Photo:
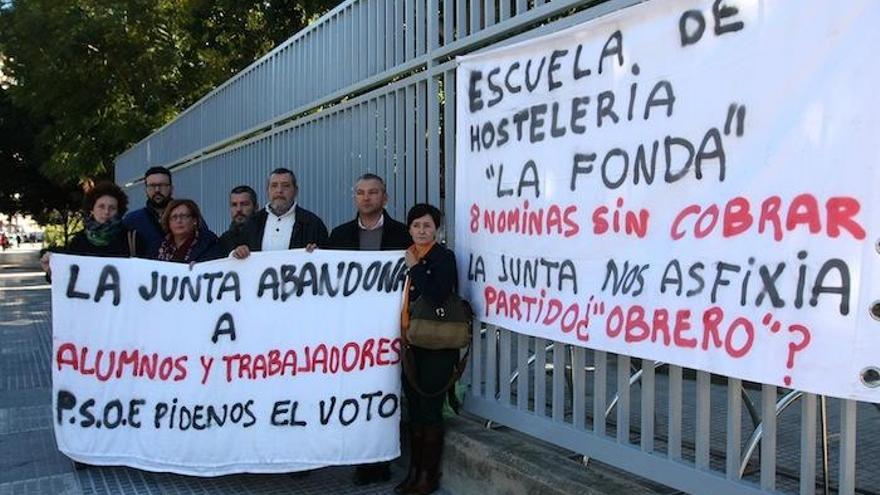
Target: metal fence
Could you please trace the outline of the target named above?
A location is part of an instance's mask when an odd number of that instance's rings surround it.
[[[349,0],[200,100],[177,118],[117,158],[115,178],[139,196],[143,171],[154,164],[173,168],[176,196],[194,198],[203,208],[210,226],[222,232],[228,222],[227,193],[234,185],[249,184],[262,192],[267,172],[277,166],[293,167],[300,181],[299,203],[319,214],[329,226],[339,224],[353,215],[350,187],[355,177],[370,170],[387,178],[391,215],[402,217],[407,207],[421,200],[443,205],[450,243],[454,217],[455,89],[454,56],[549,33],[640,2],[636,0],[589,1],[579,0]],[[503,424],[580,454],[682,491],[701,493],[801,492],[878,493],[880,442],[871,435],[880,421],[880,414],[873,405],[823,398],[630,357],[563,345],[479,323],[475,331],[466,410],[497,424]]]

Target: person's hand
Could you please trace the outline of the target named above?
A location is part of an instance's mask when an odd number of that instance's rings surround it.
[[[40,262],[43,271],[50,275],[51,275],[50,262],[51,252],[47,252],[42,255]]]
[[[305,250],[310,253],[317,249],[318,248],[317,244],[313,243],[310,243],[305,246]]]
[[[405,255],[405,262],[408,268],[412,268],[416,264],[417,264],[419,260],[415,250],[413,246],[406,250]]]
[[[245,259],[250,255],[250,251],[248,245],[241,245],[236,247],[234,251],[232,252],[232,256],[237,259]]]

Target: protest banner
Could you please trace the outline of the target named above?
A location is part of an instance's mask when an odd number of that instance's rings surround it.
[[[878,280],[878,224],[877,197],[880,124],[875,47],[880,46],[880,10],[872,0],[827,1],[674,0],[644,2],[551,35],[457,59],[456,246],[461,284],[481,320],[534,336],[832,396],[880,402],[880,311],[872,310],[880,289],[870,282]]]
[[[318,251],[256,252],[246,260],[227,259],[193,265],[139,260],[56,255],[51,258],[53,333],[53,416],[58,449],[76,461],[101,465],[125,465],[143,469],[206,476],[243,472],[290,472],[332,465],[391,460],[399,455],[400,357],[399,320],[405,269],[401,252]]]

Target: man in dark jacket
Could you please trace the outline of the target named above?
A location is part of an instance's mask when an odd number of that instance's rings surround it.
[[[229,201],[229,205],[231,221],[229,229],[221,235],[219,242],[222,251],[226,256],[239,245],[248,244],[244,234],[244,227],[249,219],[253,216],[256,210],[257,200],[256,192],[249,185],[240,185],[230,190]]]
[[[266,207],[255,214],[245,225],[243,234],[246,243],[237,247],[232,253],[235,258],[244,259],[253,251],[263,251],[321,247],[325,247],[328,239],[327,228],[321,219],[313,213],[298,206],[295,201],[298,191],[296,177],[290,169],[279,168],[272,171],[269,176],[267,191],[269,202]]]
[[[356,219],[333,228],[327,247],[333,249],[366,250],[404,250],[412,244],[412,239],[405,225],[391,218],[385,210],[388,199],[385,182],[382,178],[374,174],[367,173],[358,178],[354,186],[354,201],[357,212]],[[389,462],[382,462],[356,466],[354,481],[356,485],[362,485],[389,480],[391,476]]]
[[[151,167],[144,175],[145,188],[147,200],[145,207],[137,210],[131,211],[123,218],[123,224],[127,229],[136,231],[141,237],[145,243],[145,256],[154,259],[165,236],[160,223],[161,215],[174,194],[170,170],[163,167]]]
[[[404,224],[391,218],[385,210],[388,199],[385,183],[383,179],[377,175],[368,173],[358,178],[354,187],[354,200],[357,211],[356,219],[335,227],[330,235],[328,247],[334,249],[367,250],[404,250],[412,244],[412,240]]]

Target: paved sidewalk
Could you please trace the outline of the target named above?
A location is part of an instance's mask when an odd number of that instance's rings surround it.
[[[318,470],[305,477],[288,475],[240,475],[206,478],[153,473],[127,468],[92,467],[79,471],[75,470],[71,461],[57,450],[52,428],[50,355],[51,351],[50,290],[38,266],[38,250],[23,247],[0,252],[0,495],[25,494],[50,494],[67,495],[90,494],[229,494],[331,494],[374,495],[392,493],[392,487],[403,475],[398,466],[393,466],[393,481],[364,488],[351,485],[353,467],[341,467]]]

